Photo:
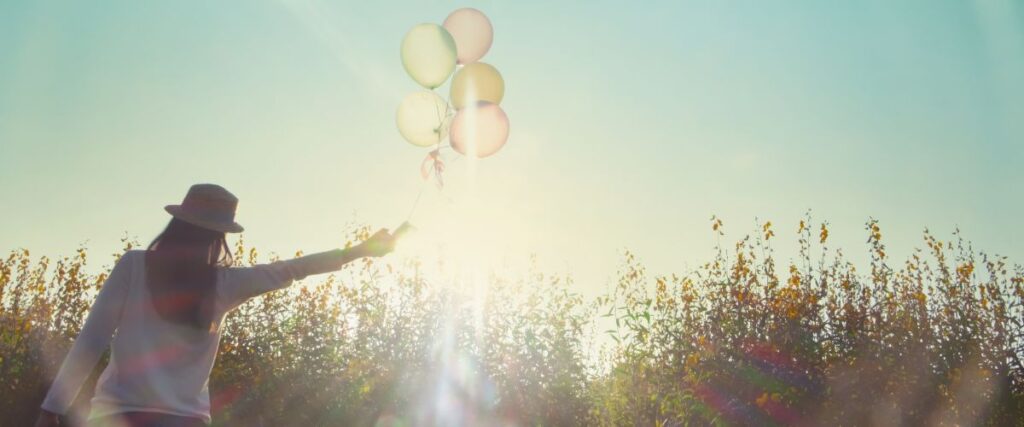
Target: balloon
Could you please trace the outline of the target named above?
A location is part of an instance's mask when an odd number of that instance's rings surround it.
[[[451,133],[450,140],[452,148],[461,154],[481,158],[489,156],[500,150],[507,140],[509,133],[509,121],[507,115],[498,105],[487,102],[479,102],[473,106],[462,109],[456,115],[451,125]]]
[[[493,39],[493,28],[487,16],[479,10],[471,8],[462,8],[452,12],[445,20],[443,25],[454,38],[457,49],[457,58],[459,64],[469,64],[477,61],[485,55],[491,46]]]
[[[447,30],[436,24],[425,23],[417,25],[410,29],[403,39],[401,47],[401,57],[403,65],[408,74],[419,84],[426,88],[431,89],[441,86],[448,78],[456,66],[456,46],[454,40]]]
[[[449,130],[450,120],[447,103],[438,95],[432,91],[421,90],[407,95],[400,104],[396,114],[396,124],[401,135],[409,142],[415,145],[425,147],[437,144],[447,136]]]
[[[491,65],[480,62],[465,65],[453,78],[450,94],[452,103],[457,110],[469,105],[474,105],[479,101],[486,101],[491,103],[498,104],[502,101],[504,93],[504,82],[500,73]]]

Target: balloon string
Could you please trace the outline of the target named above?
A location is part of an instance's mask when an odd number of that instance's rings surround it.
[[[444,119],[448,116],[450,109],[449,101],[446,100],[444,113],[442,114],[439,108],[435,102],[435,111],[438,122],[438,126],[436,130],[438,137],[438,141],[435,149],[440,155],[440,149],[445,148],[441,144],[441,132],[444,125]],[[413,204],[406,219],[407,222],[411,221],[412,217],[415,212],[422,197],[424,191],[430,180],[424,180],[423,185],[422,183]],[[441,172],[434,168],[435,179],[441,179],[437,175]],[[431,89],[432,92],[436,93],[436,89]],[[435,159],[436,162],[439,159]]]
[[[417,208],[420,201],[423,193],[430,181],[429,179],[424,179],[422,183],[412,206],[407,216],[406,221],[410,221]],[[441,148],[440,143],[438,143],[436,150],[439,154]],[[434,168],[432,173],[436,174],[439,172]],[[435,158],[435,163],[437,160]]]
[[[420,189],[409,212],[407,216],[406,221],[407,222],[411,221],[412,217],[415,212],[417,208],[423,193],[428,183],[429,182],[425,180],[423,184],[421,184]]]
[[[439,150],[443,137],[441,136],[444,125],[444,120],[448,114],[448,102],[449,101],[445,100],[445,111],[443,116],[435,101],[435,111],[437,118],[437,125],[436,132],[438,137],[437,141],[438,147]],[[436,90],[432,89],[432,93],[433,91],[436,96]]]
[[[438,135],[440,136],[441,133],[441,129],[444,125],[440,110],[435,101],[435,110],[438,121]],[[439,136],[438,143],[440,143],[440,138]]]
[[[442,148],[441,143],[444,138],[441,135],[442,129],[444,126],[444,121],[448,116],[450,112],[450,99],[444,99],[445,103],[445,110],[443,116],[441,112],[435,101],[435,111],[437,118],[437,124],[436,132],[438,137],[437,148],[435,149],[439,150]],[[436,93],[436,89],[431,89],[432,92]]]
[[[425,179],[421,185],[413,204],[407,216],[406,221],[411,221],[414,214],[417,209],[423,193],[430,182],[430,179]],[[442,194],[442,199],[446,202],[450,204],[454,202],[451,198]],[[462,156],[457,156],[448,162],[448,164],[455,164]],[[433,172],[435,180],[439,178],[435,175],[441,173],[434,168]],[[441,148],[451,148],[449,147],[439,147],[436,149],[440,153]]]

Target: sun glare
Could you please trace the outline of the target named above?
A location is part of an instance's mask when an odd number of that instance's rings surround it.
[[[411,222],[417,229],[403,238],[397,249],[399,255],[422,260],[428,272],[447,279],[455,279],[460,283],[479,280],[481,287],[487,275],[493,272],[519,273],[525,265],[511,254],[529,253],[528,244],[531,231],[523,221],[498,203],[476,194],[470,189],[446,189],[442,192],[435,192],[429,196],[435,200],[424,205]]]

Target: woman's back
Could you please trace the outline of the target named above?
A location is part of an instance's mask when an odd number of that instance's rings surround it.
[[[218,268],[212,326],[209,331],[197,330],[190,325],[168,321],[155,309],[150,287],[146,285],[146,251],[128,251],[118,262],[100,292],[83,329],[43,405],[43,409],[64,411],[70,403],[88,372],[109,343],[112,358],[100,377],[92,403],[91,418],[129,411],[148,411],[201,418],[210,422],[208,378],[215,360],[220,337],[220,327],[227,312],[254,296],[283,287],[307,275],[340,267],[343,255],[341,251],[331,251],[298,259],[244,268]]]
[[[111,360],[98,382],[96,393],[92,401],[93,415],[98,416],[130,410],[158,410],[173,414],[206,417],[209,413],[207,379],[214,362],[220,337],[219,327],[209,331],[197,331],[192,326],[168,322],[155,310],[150,289],[145,284],[145,251],[132,251],[125,254],[121,262],[129,263],[130,271],[129,285],[124,291],[124,302],[118,329],[111,343]],[[218,295],[214,317],[218,326],[226,311],[225,300]]]

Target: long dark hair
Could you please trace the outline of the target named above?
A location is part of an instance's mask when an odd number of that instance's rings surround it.
[[[163,232],[154,239],[147,249],[146,258],[146,281],[151,294],[154,308],[161,317],[169,322],[191,326],[201,331],[209,331],[213,328],[214,316],[214,294],[216,290],[217,268],[232,265],[231,252],[223,232],[214,231],[174,218],[169,223]]]

